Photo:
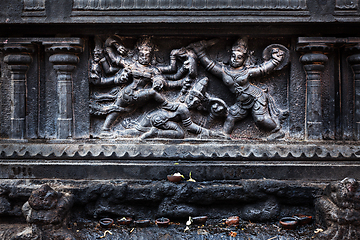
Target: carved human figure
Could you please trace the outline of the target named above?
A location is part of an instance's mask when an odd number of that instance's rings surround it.
[[[178,58],[182,63],[181,67],[179,68],[175,74],[169,75],[165,75],[166,79],[171,81],[167,81],[167,88],[181,87],[181,89],[178,98],[179,102],[184,102],[185,96],[189,90],[192,84],[197,78],[197,57],[193,50],[186,48],[182,48],[178,49],[171,50],[170,57],[170,62],[169,66],[165,67],[160,66],[159,69],[164,73],[173,73],[176,69],[176,63]]]
[[[185,137],[185,133],[178,123],[181,122],[184,128],[191,133],[197,134],[201,138],[215,137],[216,138],[223,138],[226,136],[219,132],[212,131],[202,127],[193,122],[191,118],[191,114],[190,110],[194,109],[210,113],[210,119],[225,116],[227,112],[227,107],[225,102],[217,98],[212,98],[205,93],[206,87],[208,83],[208,78],[203,78],[196,83],[187,94],[185,99],[185,103],[180,102],[176,103],[176,107],[172,110],[159,109],[152,112],[143,117],[133,129],[129,129],[119,132],[119,135],[128,135],[133,136],[142,134],[141,139],[150,138],[173,138],[177,139]]]
[[[328,229],[318,235],[318,239],[333,240],[341,240],[360,239],[360,189],[359,182],[352,178],[344,178],[342,181],[328,185],[327,194],[317,199],[315,205],[319,213],[319,217],[323,219]]]
[[[102,78],[98,81],[100,85],[119,85],[128,84],[123,88],[116,91],[109,95],[95,96],[95,101],[101,101],[113,96],[113,103],[104,107],[96,104],[91,105],[93,113],[98,114],[103,114],[107,115],[101,131],[109,132],[112,124],[121,113],[133,111],[140,105],[151,99],[161,103],[163,107],[172,109],[172,104],[168,102],[159,91],[164,87],[165,79],[160,70],[152,64],[154,46],[149,38],[143,38],[137,43],[136,48],[138,52],[138,55],[136,59],[126,57],[127,49],[118,42],[114,40],[111,40],[111,46],[106,47],[106,51],[111,62],[121,69],[113,76],[108,78]],[[145,88],[149,83],[151,84],[151,88]]]
[[[90,82],[96,85],[106,85],[105,81],[104,83],[105,78],[102,78],[103,72],[105,75],[109,75],[114,74],[120,70],[118,67],[111,65],[111,64],[104,54],[104,49],[103,49],[101,41],[99,37],[95,37],[95,47],[93,51],[93,55],[91,60],[90,61]],[[105,46],[107,46],[111,44],[109,42],[105,42]]]
[[[270,72],[276,68],[284,59],[284,51],[277,47],[272,48],[270,59],[259,65],[254,65],[249,56],[248,46],[246,38],[240,38],[232,47],[232,51],[230,61],[230,65],[226,65],[213,61],[207,56],[205,51],[206,47],[214,44],[214,41],[202,41],[194,43],[189,46],[196,52],[201,63],[207,70],[222,80],[224,83],[236,97],[236,101],[234,105],[230,107],[227,117],[224,124],[224,132],[228,134],[232,132],[236,122],[244,119],[250,112],[258,128],[268,131],[277,132],[281,137],[284,134],[280,132],[279,112],[272,97],[266,92],[249,82],[249,78],[260,76]],[[282,49],[286,49],[283,45]]]
[[[33,191],[28,201],[23,205],[22,210],[26,220],[31,226],[16,235],[13,239],[24,239],[51,240],[75,240],[75,238],[71,232],[67,228],[67,216],[73,203],[73,199],[72,195],[55,191],[48,185],[43,185],[38,189]]]

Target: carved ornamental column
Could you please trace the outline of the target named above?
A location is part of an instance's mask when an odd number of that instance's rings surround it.
[[[11,73],[11,133],[10,137],[13,139],[24,139],[26,136],[26,105],[27,71],[32,60],[31,53],[35,52],[31,45],[13,44],[9,44],[2,48],[5,55],[4,60],[8,65]]]
[[[49,61],[53,64],[53,67],[56,73],[57,79],[57,88],[58,106],[57,123],[56,130],[58,139],[66,139],[72,136],[73,130],[73,88],[72,73],[76,67],[76,66],[79,61],[79,57],[75,54],[82,52],[82,44],[80,40],[78,44],[63,43],[55,44],[46,48],[46,51],[50,53]]]
[[[355,136],[356,140],[360,140],[360,53],[355,54],[351,55],[347,59],[353,71],[354,77],[354,83],[355,103],[355,112],[354,116],[355,124]],[[349,50],[360,52],[360,44],[356,44],[358,45],[349,48]]]
[[[298,47],[298,51],[306,53],[301,56],[300,60],[303,64],[306,75],[306,86],[307,84],[306,93],[306,139],[313,140],[318,140],[322,139],[323,135],[322,101],[321,92],[321,88],[322,74],[324,70],[324,64],[328,61],[328,57],[323,53],[330,48],[326,44],[316,43],[310,43],[304,46]]]

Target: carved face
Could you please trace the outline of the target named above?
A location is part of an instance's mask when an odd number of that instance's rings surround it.
[[[95,49],[93,53],[93,60],[96,62],[100,61],[101,57],[101,53],[103,52],[99,49]]]
[[[357,181],[354,179],[350,179],[345,185],[349,192],[356,192],[357,188],[358,190],[358,185],[359,185]],[[351,181],[352,180],[354,181]]]
[[[215,103],[211,105],[211,109],[210,111],[216,116],[225,116],[226,114],[226,110],[224,106],[223,105],[216,102]]]
[[[189,109],[193,109],[198,107],[199,106],[201,102],[199,98],[190,93],[189,94],[186,98],[185,101]]]
[[[139,50],[139,53],[138,62],[143,65],[149,65],[151,61],[152,53],[150,50],[146,49],[143,49]]]
[[[231,55],[230,64],[232,67],[237,68],[242,66],[244,62],[246,56],[244,52],[236,50],[233,50]]]

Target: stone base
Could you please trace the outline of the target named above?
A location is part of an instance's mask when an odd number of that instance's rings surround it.
[[[167,175],[179,172],[187,177],[191,171],[192,177],[199,181],[228,180],[253,179],[303,180],[308,181],[331,181],[340,180],[346,177],[350,177],[360,179],[360,162],[343,161],[339,162],[329,161],[276,161],[272,160],[266,161],[215,161],[156,160],[107,160],[4,160],[0,162],[0,178],[7,179],[80,179],[89,180],[120,179],[124,180],[128,179],[135,180],[159,180],[166,179]]]

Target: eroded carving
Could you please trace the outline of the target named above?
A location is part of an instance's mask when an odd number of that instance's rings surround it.
[[[360,189],[358,181],[352,178],[346,178],[341,181],[328,186],[328,191],[327,195],[320,198],[315,202],[320,214],[324,219],[328,229],[319,235],[318,239],[329,239],[333,240],[348,239],[360,239]]]
[[[186,131],[201,137],[207,137],[224,138],[231,133],[236,122],[243,120],[250,112],[256,124],[260,129],[274,133],[268,138],[278,138],[284,136],[280,122],[288,113],[277,108],[274,100],[268,92],[250,83],[249,78],[267,74],[274,70],[280,70],[288,63],[289,53],[287,48],[281,45],[275,44],[268,46],[263,53],[264,63],[256,66],[254,58],[247,49],[247,40],[241,38],[233,47],[230,65],[221,64],[211,60],[205,55],[205,47],[216,44],[216,40],[197,42],[170,52],[170,60],[168,65],[159,64],[154,53],[155,46],[149,37],[139,39],[133,50],[126,48],[119,37],[113,36],[106,40],[103,47],[100,38],[96,38],[90,69],[90,82],[94,88],[90,103],[91,113],[95,116],[106,116],[101,128],[101,137],[114,137],[137,136],[144,138],[186,138]],[[225,101],[206,92],[209,79],[198,74],[198,59],[207,70],[222,80],[235,95],[236,103],[229,109]],[[207,129],[214,119],[221,121],[225,120],[223,134],[217,129]],[[203,119],[200,124],[193,121],[193,114],[201,114]],[[114,129],[114,123],[121,120],[122,129]],[[125,117],[134,113],[138,113],[137,118],[129,119]],[[177,123],[181,123],[182,127]]]
[[[22,210],[27,222],[32,225],[15,234],[11,239],[34,240],[56,239],[63,240],[75,240],[75,238],[71,232],[67,228],[67,219],[69,211],[73,203],[73,197],[71,194],[58,192],[54,190],[48,185],[43,185],[38,189],[33,191],[28,201],[23,205]]]

